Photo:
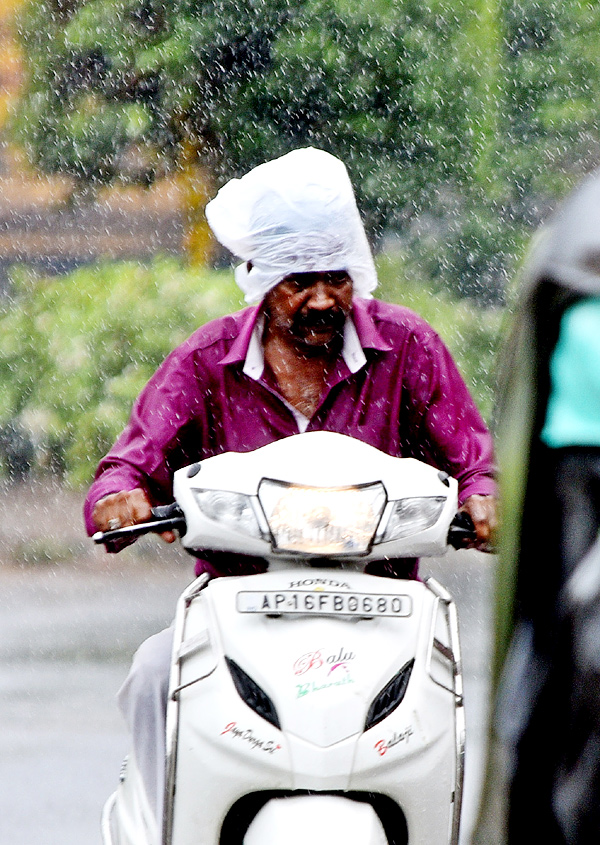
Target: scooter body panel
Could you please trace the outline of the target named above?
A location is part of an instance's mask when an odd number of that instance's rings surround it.
[[[412,842],[449,842],[456,785],[456,694],[452,689],[452,668],[441,660],[437,672],[445,686],[433,680],[433,638],[437,628],[438,598],[421,582],[389,581],[355,572],[332,575],[332,570],[303,570],[215,580],[189,604],[176,660],[181,653],[179,690],[171,707],[177,708],[177,790],[169,841],[182,845],[195,845],[200,828],[208,841],[217,843],[225,817],[242,796],[265,791],[340,793],[381,793],[396,801],[406,818]],[[238,593],[251,591],[268,597],[292,590],[317,599],[326,589],[350,596],[402,597],[405,615],[394,617],[294,615],[239,612],[237,608]],[[226,658],[235,661],[275,705],[278,727],[255,712],[236,689]],[[365,731],[369,709],[384,686],[414,660],[404,698],[390,713]],[[203,641],[203,648],[190,651],[189,643]],[[209,633],[198,639],[198,629]],[[206,665],[216,667],[207,676]]]
[[[207,548],[266,557],[270,571],[245,577],[200,578],[183,593],[177,608],[167,719],[167,770],[164,817],[156,826],[133,755],[105,809],[102,828],[105,845],[274,845],[310,839],[313,845],[325,843],[328,816],[344,831],[346,845],[457,845],[462,791],[464,728],[461,669],[456,614],[452,599],[436,582],[402,581],[363,574],[367,561],[444,553],[457,503],[457,481],[418,461],[391,457],[363,443],[329,432],[312,432],[276,442],[252,453],[219,455],[175,473],[174,494],[186,521],[181,543],[192,552]]]

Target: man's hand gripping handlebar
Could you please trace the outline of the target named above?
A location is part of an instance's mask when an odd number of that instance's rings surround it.
[[[175,502],[169,505],[151,508],[151,519],[145,522],[120,527],[110,528],[105,531],[98,531],[92,537],[95,544],[105,544],[121,540],[133,539],[149,533],[163,534],[177,530],[185,534],[186,526],[185,520],[182,510]]]

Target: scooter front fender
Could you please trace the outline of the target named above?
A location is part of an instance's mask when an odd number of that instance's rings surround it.
[[[329,845],[333,842],[342,842],[346,845],[387,845],[388,841],[378,816],[369,804],[355,801],[342,796],[310,795],[273,799],[266,803],[253,820],[243,840],[243,845],[303,845],[309,842],[313,845]]]

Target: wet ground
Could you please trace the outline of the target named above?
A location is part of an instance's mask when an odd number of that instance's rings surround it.
[[[83,538],[80,519],[81,497],[55,485],[41,484],[0,487],[0,842],[4,845],[100,845],[99,819],[103,802],[115,787],[122,758],[127,752],[127,739],[114,699],[136,645],[170,621],[178,594],[191,577],[192,560],[176,548],[163,546],[157,538],[148,538],[117,556],[107,555]],[[464,662],[467,717],[467,774],[463,838],[466,844],[473,816],[479,780],[486,710],[489,645],[489,592],[494,559],[480,554],[463,552],[423,566],[445,584],[458,601]]]

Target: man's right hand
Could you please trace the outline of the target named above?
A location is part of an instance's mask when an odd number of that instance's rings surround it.
[[[108,495],[98,501],[94,507],[92,517],[97,528],[104,532],[149,521],[152,519],[151,504],[145,491],[139,488],[129,491],[124,491]],[[175,541],[177,535],[172,531],[166,531],[159,535],[166,542],[171,543]]]

